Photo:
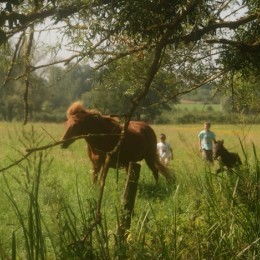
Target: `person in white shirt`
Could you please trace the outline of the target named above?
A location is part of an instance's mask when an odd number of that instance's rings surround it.
[[[161,134],[160,137],[161,142],[157,143],[157,149],[159,156],[160,160],[164,165],[168,165],[170,160],[174,159],[173,158],[173,151],[170,144],[167,142],[166,141],[166,136],[165,134]]]

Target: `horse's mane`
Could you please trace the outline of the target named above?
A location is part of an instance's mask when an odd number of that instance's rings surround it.
[[[86,113],[86,111],[82,103],[80,102],[74,102],[67,110],[67,118],[72,117],[70,116],[75,116],[77,114]]]
[[[105,116],[103,115],[98,111],[91,109],[85,109],[84,105],[80,102],[79,101],[72,103],[70,107],[67,110],[67,117],[68,119],[71,118],[76,121],[80,121],[84,119],[86,116],[90,115],[94,116],[98,118],[106,118],[110,120],[108,121],[114,122],[118,122],[115,119],[108,116]]]

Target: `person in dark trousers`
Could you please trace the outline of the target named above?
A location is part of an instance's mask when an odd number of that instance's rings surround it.
[[[215,133],[210,130],[211,125],[210,122],[206,122],[204,125],[204,129],[203,130],[199,132],[198,136],[199,140],[199,148],[200,152],[202,152],[203,159],[213,164],[213,143],[216,143],[216,137]]]

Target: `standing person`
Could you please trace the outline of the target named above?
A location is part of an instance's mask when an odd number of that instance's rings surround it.
[[[198,133],[199,141],[199,148],[200,152],[202,152],[203,157],[205,160],[210,162],[213,163],[213,141],[215,144],[216,140],[216,136],[215,133],[210,130],[211,125],[210,122],[206,122],[204,125],[204,130],[200,131],[199,135]]]
[[[160,159],[160,160],[164,165],[168,165],[169,161],[173,159],[173,151],[170,144],[167,142],[166,141],[166,135],[162,133],[160,136],[160,140],[162,140],[158,143],[157,144],[157,149]]]

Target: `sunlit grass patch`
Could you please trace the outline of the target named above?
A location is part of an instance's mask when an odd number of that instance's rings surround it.
[[[248,127],[212,125],[212,130],[225,140],[226,146],[239,153],[244,163],[242,167],[230,173],[215,174],[216,163],[212,167],[203,161],[199,152],[197,135],[203,126],[199,125],[176,125],[154,126],[157,135],[164,131],[174,150],[174,160],[169,164],[176,176],[176,183],[170,185],[160,176],[158,186],[154,180],[153,175],[143,161],[141,165],[141,171],[130,233],[125,243],[118,240],[117,233],[118,219],[126,178],[125,171],[111,169],[108,173],[102,201],[102,223],[96,226],[84,245],[79,243],[95,220],[96,206],[100,193],[100,187],[92,184],[92,172],[91,165],[87,157],[85,141],[75,142],[70,148],[65,150],[55,147],[42,153],[37,152],[21,163],[0,174],[0,224],[0,258],[9,259],[12,254],[22,259],[31,256],[40,256],[48,258],[79,259],[83,256],[87,258],[106,259],[120,257],[124,259],[145,259],[149,258],[164,259],[206,259],[213,258],[238,259],[257,259],[259,255],[259,193],[259,161],[257,155],[259,144],[259,126]],[[47,124],[34,124],[25,128],[20,125],[2,124],[5,126],[2,134],[5,138],[0,145],[5,148],[1,168],[22,157],[26,147],[37,146],[59,140],[63,130],[63,125]],[[257,141],[252,146],[252,140]],[[24,236],[28,242],[26,246]]]

